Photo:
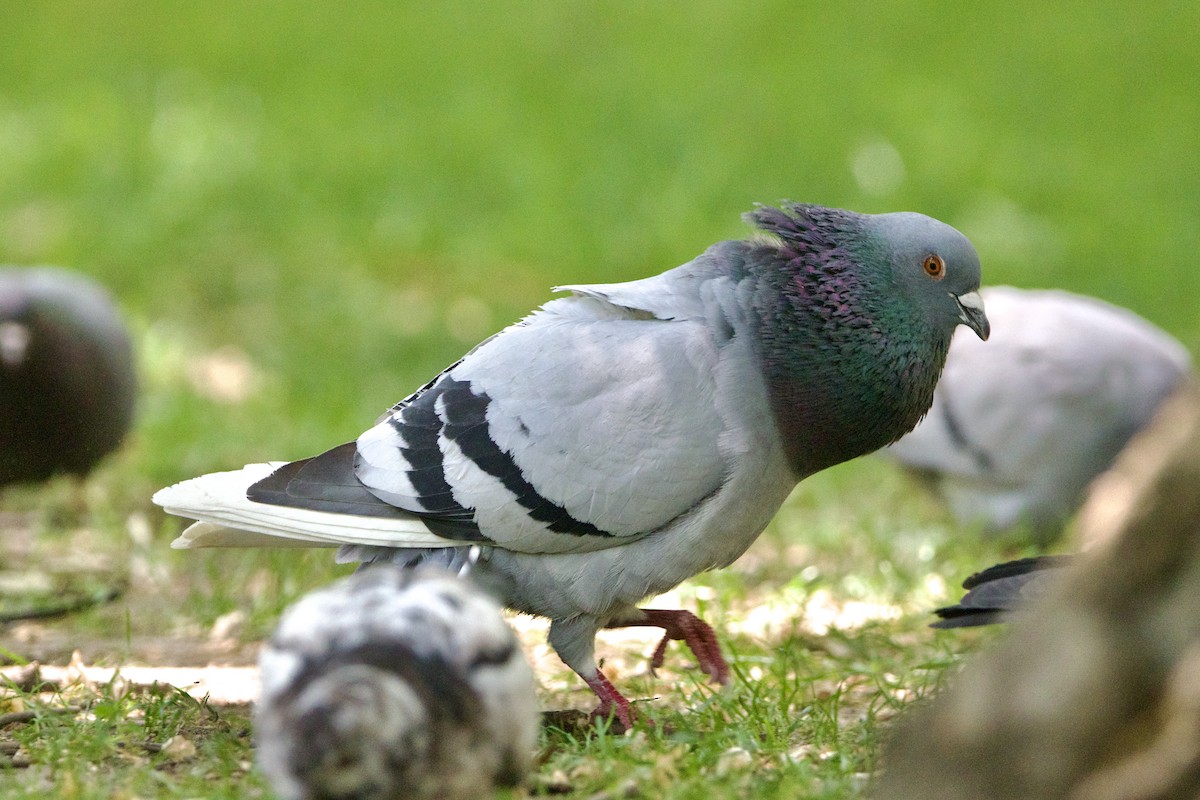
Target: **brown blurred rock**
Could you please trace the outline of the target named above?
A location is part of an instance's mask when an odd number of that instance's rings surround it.
[[[1131,527],[1135,513],[1147,514],[1154,520],[1155,506],[1191,499],[1200,488],[1181,485],[1173,489],[1170,485],[1181,465],[1176,462],[1195,456],[1196,440],[1192,440],[1192,452],[1188,448],[1187,432],[1200,414],[1200,384],[1192,380],[1184,384],[1165,402],[1149,427],[1133,439],[1110,469],[1096,478],[1090,488],[1086,502],[1079,512],[1075,527],[1081,549],[1088,549],[1114,538]],[[1200,532],[1200,519],[1181,520],[1180,534]]]
[[[1092,545],[1060,582],[1024,612],[1001,643],[971,660],[946,692],[902,721],[889,744],[875,795],[890,800],[987,799],[1154,800],[1200,797],[1200,389],[1190,384],[1170,399],[1152,425],[1124,451],[1110,473],[1095,484],[1077,524],[1082,540]]]

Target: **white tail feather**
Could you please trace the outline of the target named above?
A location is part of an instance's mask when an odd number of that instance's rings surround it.
[[[240,470],[208,474],[182,482],[158,491],[151,499],[169,513],[198,520],[171,544],[174,549],[185,549],[202,547],[321,546],[332,547],[347,544],[416,548],[450,547],[457,543],[436,536],[416,517],[398,519],[350,515],[252,502],[245,497],[247,489],[283,464],[277,462],[249,465]]]
[[[303,540],[286,538],[276,535],[270,535],[231,528],[208,522],[195,522],[184,530],[170,545],[175,549],[190,549],[210,547],[232,548],[291,547],[317,547],[326,546],[319,543]]]

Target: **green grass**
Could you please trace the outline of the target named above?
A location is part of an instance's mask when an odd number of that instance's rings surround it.
[[[3,796],[17,798],[54,796],[66,799],[165,796],[220,798],[269,797],[246,758],[251,725],[245,709],[214,709],[178,690],[163,688],[129,691],[116,683],[52,696],[49,702],[31,703],[32,721],[16,728],[12,738],[22,746],[21,756],[29,765],[0,777]]]
[[[7,629],[3,649],[63,662],[77,646],[90,663],[195,655],[160,643],[195,641],[203,657],[242,658],[294,598],[344,572],[323,553],[172,553],[165,545],[179,528],[148,503],[155,487],[254,460],[301,457],[355,436],[383,410],[483,337],[549,298],[552,284],[637,278],[685,261],[718,238],[743,235],[738,215],[755,203],[791,198],[873,211],[918,209],[957,225],[979,245],[987,283],[1064,287],[1128,305],[1198,349],[1200,175],[1195,4],[990,3],[956,15],[939,3],[552,3],[355,4],[115,2],[0,5],[0,263],[60,263],[99,277],[114,289],[136,330],[145,392],[131,442],[81,488],[65,483],[5,492],[7,571],[46,573],[48,585],[128,586],[121,600],[33,629]],[[660,725],[630,738],[548,731],[536,785],[582,797],[620,797],[631,780],[645,796],[861,797],[895,709],[929,692],[980,639],[925,630],[926,612],[970,571],[1017,551],[954,528],[940,510],[885,465],[863,460],[805,482],[753,552],[731,569],[697,578],[680,595],[725,629],[739,679],[719,695],[694,682],[687,654],[672,647],[659,681],[644,675],[644,648],[601,643],[601,651]],[[174,695],[113,695],[101,686],[89,711],[45,715],[0,733],[20,740],[32,766],[0,772],[0,797],[249,797],[265,790],[251,771],[244,712],[217,708],[218,717]],[[894,606],[901,616],[819,635],[799,612],[816,604]],[[591,699],[562,671],[543,674],[546,706],[586,708]],[[198,752],[179,763],[123,742],[162,741],[181,731]],[[213,622],[240,609],[231,650],[209,643]],[[755,628],[767,607],[781,623]],[[62,703],[24,693],[27,705]]]

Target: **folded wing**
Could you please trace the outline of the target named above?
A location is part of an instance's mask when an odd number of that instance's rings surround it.
[[[344,545],[426,548],[481,544],[530,553],[577,552],[607,548],[656,531],[690,510],[721,486],[726,474],[718,443],[725,426],[714,400],[713,368],[731,331],[696,318],[706,305],[691,295],[697,281],[691,277],[683,297],[671,300],[669,273],[643,289],[678,315],[665,319],[637,306],[641,282],[599,287],[571,287],[576,296],[556,300],[484,343],[401,404],[357,440],[311,459],[287,464],[252,465],[240,471],[207,475],[160,491],[154,499],[168,511],[200,520],[175,543],[178,547],[262,545],[265,537],[279,544]],[[619,304],[606,298],[609,292],[621,295]]]

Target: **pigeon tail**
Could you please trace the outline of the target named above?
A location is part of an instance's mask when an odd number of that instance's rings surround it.
[[[152,500],[169,513],[198,520],[171,543],[173,548],[283,546],[331,547],[349,544],[418,548],[446,547],[453,544],[431,532],[419,518],[409,515],[371,516],[266,504],[253,501],[246,495],[251,487],[289,465],[277,462],[248,465],[240,470],[209,474],[182,482],[158,491]]]

